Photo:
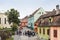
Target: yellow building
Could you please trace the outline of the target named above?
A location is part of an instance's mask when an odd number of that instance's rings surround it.
[[[39,37],[47,40],[50,39],[49,36],[49,27],[38,27],[38,33]]]

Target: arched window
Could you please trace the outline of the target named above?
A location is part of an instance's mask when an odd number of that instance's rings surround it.
[[[48,17],[50,18],[48,19],[50,23],[53,22],[53,18],[52,17]]]

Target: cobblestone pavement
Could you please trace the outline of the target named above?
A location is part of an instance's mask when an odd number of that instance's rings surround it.
[[[25,31],[29,30],[31,29],[29,29],[25,27],[25,29],[24,27],[22,31],[21,29],[22,33],[22,35],[16,35],[14,36],[14,40],[39,40],[39,37],[37,35],[29,37],[24,35],[23,34]]]
[[[14,40],[38,40],[40,39],[36,36],[33,37],[32,35],[31,37],[20,35],[22,36],[16,35],[14,36]]]

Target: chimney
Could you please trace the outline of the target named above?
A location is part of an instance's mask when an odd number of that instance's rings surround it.
[[[56,9],[59,10],[59,5],[56,5]]]
[[[56,14],[59,14],[59,5],[56,5]]]
[[[55,9],[52,10],[55,11]]]
[[[56,13],[56,10],[54,9],[51,11],[54,13]]]

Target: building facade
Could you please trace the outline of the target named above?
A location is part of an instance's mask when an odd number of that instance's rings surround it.
[[[38,11],[35,13],[34,18],[34,29],[36,33],[38,31],[37,27],[39,27],[37,25],[39,24],[35,22],[41,17],[39,16],[46,14],[43,8],[41,6]]]
[[[28,27],[32,28],[33,30],[34,28],[34,16],[39,9],[39,8],[36,10],[29,16],[28,21]]]
[[[9,23],[8,22],[7,14],[6,16],[4,13],[0,13],[0,27],[3,28],[11,28]]]
[[[30,29],[34,29],[34,16],[32,15],[30,15],[28,19],[28,26]]]
[[[49,37],[50,33],[49,35],[50,29],[49,22],[49,18],[44,18],[40,18],[38,28],[38,35],[39,35],[41,39],[49,40],[50,39],[50,35]],[[41,16],[43,17],[45,15]]]
[[[53,11],[46,11],[47,14],[41,16],[39,20],[39,24],[38,27],[39,25],[38,30],[39,30],[38,33],[41,37],[41,38],[48,40],[60,40],[59,37],[60,39],[60,12],[59,5],[56,5],[56,11],[54,8]],[[40,34],[41,33],[43,34]],[[42,35],[43,36],[41,36],[41,35]]]
[[[20,26],[21,28],[29,26],[28,25],[28,16],[24,17],[24,18],[20,20]]]
[[[53,25],[55,26],[51,26],[50,29],[50,40],[60,40],[60,12],[59,5],[56,5],[56,9],[55,16],[51,18],[53,18]]]
[[[28,26],[29,24],[36,32],[37,30],[37,24],[35,23],[39,18],[41,15],[45,14],[45,12],[43,8],[39,8],[31,14],[31,18],[30,16],[28,20]],[[31,23],[33,23],[33,28],[31,25]]]

